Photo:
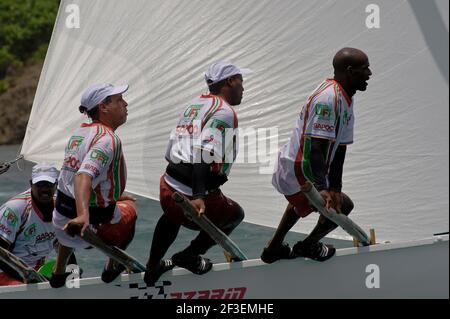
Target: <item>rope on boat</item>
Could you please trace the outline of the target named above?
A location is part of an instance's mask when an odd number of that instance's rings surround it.
[[[21,154],[20,156],[13,160],[12,161],[0,163],[0,175],[8,171],[11,166],[12,165],[18,161],[24,158],[23,154],[22,156]]]

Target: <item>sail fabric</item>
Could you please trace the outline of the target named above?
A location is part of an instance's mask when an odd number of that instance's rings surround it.
[[[271,185],[271,176],[278,150],[288,139],[302,107],[311,91],[325,79],[333,76],[331,59],[339,49],[347,46],[359,48],[368,54],[373,74],[366,91],[355,94],[355,121],[354,144],[348,147],[344,169],[343,190],[354,200],[355,208],[350,217],[365,230],[375,228],[378,240],[407,240],[426,237],[449,229],[449,172],[448,1],[388,0],[369,1],[337,0],[214,0],[98,0],[94,1],[62,0],[38,87],[21,152],[29,160],[62,163],[65,146],[71,134],[85,119],[78,109],[82,92],[90,85],[97,83],[130,84],[130,89],[124,96],[128,103],[128,121],[116,131],[122,140],[128,169],[127,191],[158,200],[160,175],[165,171],[164,151],[180,114],[190,100],[207,92],[203,74],[210,64],[219,60],[231,61],[240,67],[253,69],[253,73],[244,78],[244,97],[241,105],[236,107],[241,133],[240,152],[223,192],[241,204],[245,211],[247,222],[274,227],[278,225],[287,202]],[[309,232],[316,223],[317,215],[313,214],[297,224],[295,231]],[[337,230],[331,236],[347,237],[343,230]]]

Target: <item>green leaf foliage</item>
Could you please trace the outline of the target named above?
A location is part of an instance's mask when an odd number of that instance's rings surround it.
[[[20,67],[31,58],[43,57],[42,49],[47,47],[49,41],[51,36],[60,1],[58,0],[0,0],[0,79],[5,78],[12,69]]]

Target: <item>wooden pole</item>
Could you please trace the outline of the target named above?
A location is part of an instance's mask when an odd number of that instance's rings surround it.
[[[370,243],[371,245],[375,245],[376,244],[376,240],[375,231],[372,227],[372,229],[370,229]]]

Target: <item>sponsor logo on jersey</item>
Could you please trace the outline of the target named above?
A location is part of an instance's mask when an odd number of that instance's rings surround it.
[[[334,127],[333,125],[317,123],[315,123],[314,122],[313,127],[315,130],[319,130],[328,132],[332,132],[334,131]]]
[[[195,124],[178,124],[176,128],[176,133],[179,135],[197,135],[199,132],[199,126]]]
[[[7,224],[11,226],[16,226],[18,219],[18,218],[12,209],[8,208],[6,208],[3,214],[3,216],[6,220]]]
[[[347,126],[351,120],[352,118],[352,114],[349,115],[348,111],[346,110],[344,111],[343,120],[343,124]]]
[[[67,147],[68,152],[78,152],[81,145],[84,139],[84,137],[78,136],[72,136],[69,141]]]
[[[195,119],[198,115],[199,110],[201,109],[203,105],[201,104],[199,105],[190,105],[186,110],[183,116],[187,118]]]
[[[2,224],[0,224],[0,231],[6,234],[7,236],[11,235],[12,231],[11,229],[10,229],[6,226]]]
[[[206,136],[202,141],[203,144],[217,144],[216,140],[215,139],[214,135],[209,135],[211,136]]]
[[[36,235],[36,225],[34,222],[33,224],[29,226],[25,229],[23,233],[26,239],[28,240],[34,236]]]
[[[69,156],[65,158],[62,169],[68,170],[74,172],[78,171],[78,170],[80,167],[81,162],[75,157],[73,156]]]
[[[50,241],[54,239],[56,235],[55,234],[54,232],[45,232],[36,236],[36,243],[44,242],[46,241]]]
[[[319,119],[328,120],[331,118],[331,114],[332,114],[331,110],[329,106],[325,104],[316,104],[315,109],[315,116],[319,118]]]
[[[83,169],[90,171],[94,173],[95,177],[98,177],[100,175],[100,171],[96,167],[88,163],[83,165]]]
[[[109,158],[105,153],[97,149],[93,149],[90,154],[90,158],[100,163],[101,166],[104,167],[107,165]]]
[[[214,119],[210,127],[213,128],[215,128],[222,132],[226,129],[224,128],[229,128],[229,126],[226,122],[216,119]]]

